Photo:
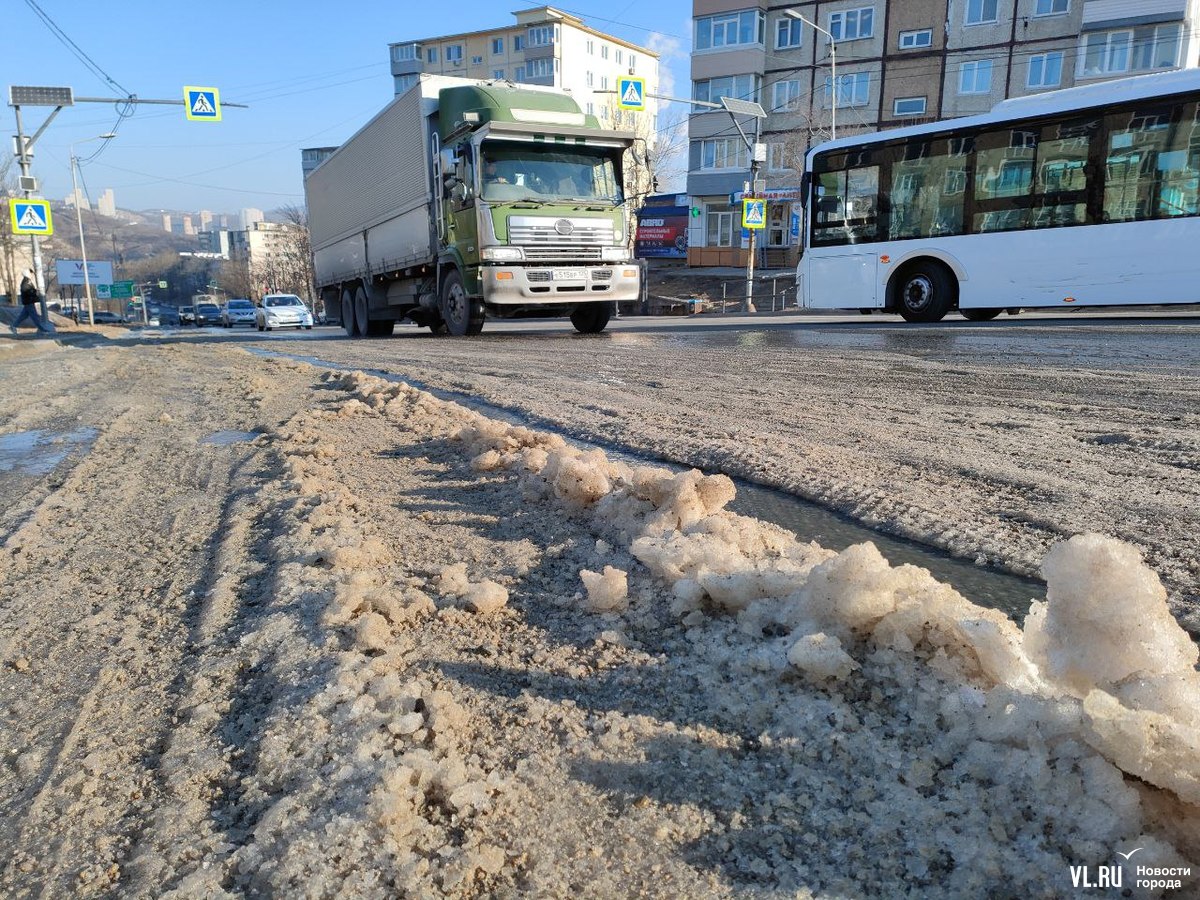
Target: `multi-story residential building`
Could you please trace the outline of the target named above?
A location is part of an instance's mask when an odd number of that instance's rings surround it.
[[[618,76],[633,75],[644,79],[647,94],[656,94],[659,80],[659,58],[655,52],[588,27],[582,19],[547,5],[514,13],[515,24],[496,28],[399,42],[388,45],[396,96],[408,89],[422,72],[485,80],[492,79],[569,89],[584,112],[598,116],[602,123],[619,119],[622,127],[628,127],[628,117],[617,113],[615,93]],[[657,128],[657,102],[649,97],[636,130],[651,143]]]
[[[113,189],[109,188],[102,192],[97,202],[97,210],[100,215],[110,217],[114,217],[116,213],[115,196]]]
[[[201,230],[198,234],[198,241],[200,250],[207,253],[211,253],[226,259],[230,258],[233,232],[223,229],[214,229],[212,230]]]
[[[173,232],[173,226],[171,214],[161,214],[161,222],[163,230],[168,233]]]
[[[76,188],[63,200],[66,206],[86,211],[91,209],[90,203],[85,193],[81,188]]]
[[[252,228],[255,224],[264,222],[264,214],[262,210],[255,208],[243,208],[240,213],[240,227],[244,230]]]
[[[1111,78],[1197,65],[1200,54],[1200,0],[802,0],[776,4],[766,0],[693,0],[692,99],[716,102],[724,95],[760,102],[768,116],[757,123],[758,141],[767,146],[756,172],[768,199],[767,227],[761,234],[768,264],[789,265],[794,262],[801,216],[798,200],[804,154],[810,146],[830,138],[834,115],[831,38],[836,39],[836,123],[839,136],[985,112],[1002,99]],[[751,153],[727,113],[694,106],[689,126],[690,148],[688,190],[696,215],[689,236],[691,265],[744,265],[746,241],[741,226],[741,195],[750,181]],[[753,137],[756,121],[740,116],[741,127]]]
[[[317,148],[308,148],[302,149],[302,173],[305,178],[316,168],[337,150],[337,147],[319,147]]]

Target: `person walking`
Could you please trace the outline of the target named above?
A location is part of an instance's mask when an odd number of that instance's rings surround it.
[[[42,321],[36,308],[40,298],[34,277],[34,272],[30,269],[26,269],[20,287],[20,297],[22,309],[10,326],[10,331],[14,334],[18,334],[18,327],[26,318],[31,319],[40,333],[54,333],[55,329],[51,323]]]

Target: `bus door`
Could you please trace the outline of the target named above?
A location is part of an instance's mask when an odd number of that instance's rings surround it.
[[[879,166],[863,166],[822,173],[817,177],[810,266],[813,286],[830,296],[813,297],[814,306],[836,308],[881,308],[885,299],[878,287],[878,254],[872,251],[878,232]]]

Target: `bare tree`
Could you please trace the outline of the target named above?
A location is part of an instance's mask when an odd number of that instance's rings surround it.
[[[251,298],[254,292],[255,286],[247,260],[241,259],[230,259],[222,262],[218,272],[218,280],[222,288],[232,297],[242,297]]]
[[[635,146],[626,154],[625,169],[625,189],[627,204],[629,245],[632,249],[636,225],[637,212],[644,206],[646,197],[658,191],[664,183],[677,180],[686,170],[686,157],[681,168],[677,170],[681,156],[680,147],[686,147],[686,132],[679,127],[654,128],[651,118],[647,113],[624,109],[619,106],[617,97],[609,97],[604,119],[613,129],[634,132]]]

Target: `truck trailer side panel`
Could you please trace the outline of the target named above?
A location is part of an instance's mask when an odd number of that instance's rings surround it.
[[[447,78],[422,78],[417,86],[398,97],[318,167],[305,180],[317,282],[324,286],[350,277],[349,267],[357,263],[359,274],[378,271],[385,267],[425,262],[436,257],[431,188],[432,155],[429,117],[435,110],[439,89],[460,80]],[[363,232],[367,231],[366,258],[362,258]]]

